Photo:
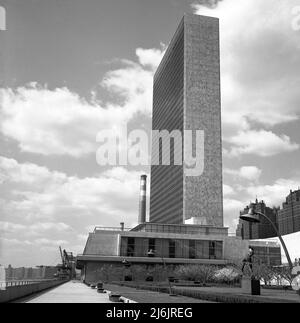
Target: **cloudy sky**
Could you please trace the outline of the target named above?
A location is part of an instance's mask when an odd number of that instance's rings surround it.
[[[296,190],[300,185],[300,134],[299,130],[300,74],[300,31],[297,27],[297,8],[300,4],[300,0],[225,0],[221,1],[183,0],[54,0],[10,0],[0,2],[6,8],[7,31],[0,31],[0,206],[0,263],[25,266],[42,264],[55,265],[59,260],[58,245],[71,251],[81,253],[88,233],[95,225],[116,226],[123,220],[129,228],[136,223],[138,208],[139,175],[150,171],[144,167],[103,168],[96,164],[96,133],[102,129],[119,126],[125,122],[131,129],[140,128],[149,131],[151,126],[152,77],[179,22],[185,12],[219,17],[221,29],[221,49],[224,187],[224,209],[225,223],[234,233],[240,209],[257,197],[271,206],[281,204],[290,189]]]

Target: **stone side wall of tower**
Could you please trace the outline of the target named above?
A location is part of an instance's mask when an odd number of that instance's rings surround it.
[[[188,219],[193,217],[198,218],[201,224],[217,226],[223,227],[222,164],[221,120],[220,75],[220,60],[219,37],[219,20],[215,18],[192,15],[187,15],[184,17],[185,35],[185,93],[184,116],[184,129],[191,130],[204,130],[204,171],[202,175],[197,177],[184,177],[184,219]]]

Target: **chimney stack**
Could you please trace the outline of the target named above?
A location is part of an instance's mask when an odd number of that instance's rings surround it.
[[[123,221],[122,223],[121,221],[120,226],[121,231],[124,231],[124,227],[125,225]]]
[[[139,210],[139,214],[138,223],[141,224],[146,222],[146,193],[147,177],[146,175],[142,175],[141,177],[140,186],[140,193]]]

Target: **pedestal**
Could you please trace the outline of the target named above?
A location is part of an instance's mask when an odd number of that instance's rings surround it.
[[[261,295],[260,281],[256,279],[253,279],[249,277],[243,277],[242,280],[242,289],[243,293],[254,295]]]

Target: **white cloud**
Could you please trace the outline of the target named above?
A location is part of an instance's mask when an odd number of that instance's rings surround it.
[[[19,218],[26,219],[29,221],[33,220],[32,214],[36,214],[38,219],[51,219],[59,220],[60,218],[91,217],[98,216],[100,221],[105,225],[109,226],[113,223],[117,226],[122,219],[130,225],[135,222],[138,212],[139,184],[141,172],[137,171],[129,171],[123,168],[117,168],[106,171],[95,177],[80,178],[75,176],[68,176],[63,173],[49,171],[47,168],[28,163],[23,164],[11,159],[2,158],[0,160],[1,170],[7,177],[6,182],[13,186],[12,189],[13,194],[10,200],[5,207],[7,215],[12,214],[19,215]],[[38,230],[48,229],[53,226],[51,222],[36,224],[30,228]],[[56,230],[70,229],[59,221],[57,225]],[[17,174],[22,174],[19,181]],[[20,182],[25,185],[22,188]],[[33,168],[36,172],[32,172]]]
[[[233,145],[227,155],[230,157],[234,157],[239,155],[252,154],[257,155],[263,157],[268,157],[276,155],[281,153],[288,152],[292,152],[298,150],[300,146],[298,144],[291,142],[291,140],[288,136],[284,135],[279,136],[270,131],[261,130],[259,131],[252,130],[250,131],[243,131],[227,140]]]
[[[224,140],[233,146],[230,155],[250,154],[262,156],[271,156],[284,152],[291,152],[299,148],[288,136],[280,135],[268,130],[273,126],[299,120],[299,106],[300,94],[299,90],[300,74],[300,56],[299,33],[294,31],[291,26],[292,20],[292,7],[299,5],[298,1],[272,0],[259,1],[255,0],[228,0],[219,2],[219,6],[212,6],[214,10],[206,8],[197,1],[193,5],[196,13],[220,18],[221,53],[222,103],[223,132]],[[259,144],[254,143],[257,139]]]
[[[62,183],[66,180],[66,175],[55,171],[50,172],[48,168],[30,163],[19,164],[16,160],[0,156],[0,175],[4,180],[8,180],[11,182],[21,184],[28,184],[31,188],[37,186],[41,186],[46,183],[49,187],[53,184]]]
[[[223,204],[224,202],[224,211],[227,212],[232,211],[238,209],[240,210],[241,209],[245,206],[244,205],[241,201],[238,200],[225,198]]]
[[[245,166],[247,167],[242,167],[240,170],[240,177],[249,180],[254,181],[258,181],[263,171],[254,166]]]
[[[69,244],[68,243],[68,241],[64,240],[51,240],[43,238],[39,239],[36,239],[34,242],[35,244],[43,246],[50,246],[56,247]]]
[[[158,67],[161,61],[163,55],[166,49],[166,45],[162,44],[161,45],[162,50],[158,49],[145,49],[139,48],[136,50],[136,54],[138,57],[141,65],[150,67],[154,70]]]
[[[5,233],[14,233],[24,231],[26,228],[26,226],[20,224],[5,222],[1,221],[0,224],[0,232]]]
[[[1,97],[1,113],[2,119],[1,126],[1,130],[4,135],[17,141],[22,151],[37,153],[47,155],[57,155],[68,154],[75,157],[94,151],[94,138],[99,124],[101,125],[103,121],[109,119],[109,115],[107,112],[101,113],[102,112],[100,107],[90,105],[76,94],[66,88],[50,90],[45,87],[39,87],[36,85],[28,85],[30,86],[20,87],[15,90],[9,89],[2,89],[0,93]]]
[[[234,179],[245,179],[256,182],[258,181],[262,173],[262,170],[255,166],[244,166],[237,170],[236,170],[225,168],[224,170],[224,174],[234,176]]]
[[[224,218],[225,226],[226,226],[230,228],[230,232],[234,232],[236,228],[236,219],[238,218],[239,212],[240,210],[244,209],[245,205],[245,204],[240,201],[242,200],[238,200],[233,198],[224,198],[223,202],[224,210]]]
[[[100,223],[104,226],[119,226],[120,221],[124,221],[127,227],[133,226],[137,221],[138,212],[140,172],[129,171],[122,168],[109,169],[95,177],[80,178],[76,176],[68,176],[64,173],[54,172],[44,167],[29,163],[20,163],[13,159],[0,157],[1,172],[6,176],[5,185],[1,187],[9,196],[0,200],[2,213],[0,225],[1,245],[1,252],[7,261],[15,263],[14,257],[20,254],[22,259],[28,263],[34,264],[34,261],[43,261],[48,264],[46,254],[52,259],[58,252],[57,246],[62,245],[74,253],[82,252],[87,235],[84,234],[82,223],[91,224],[86,229],[86,233],[94,229],[94,226]],[[45,252],[42,258],[40,252]]]
[[[0,240],[0,245],[2,244],[9,247],[14,246],[31,246],[33,243],[27,240],[23,241],[25,240],[11,239],[9,239],[1,237]]]
[[[273,184],[265,185],[260,185],[250,186],[245,190],[251,197],[257,196],[262,199],[270,206],[279,206],[285,201],[285,197],[289,194],[290,190],[297,190],[300,186],[300,178],[296,179],[280,179],[276,180]]]
[[[223,187],[223,192],[224,196],[226,196],[233,195],[235,192],[233,188],[231,186],[224,184]]]
[[[41,86],[35,83],[13,89],[0,89],[0,131],[7,137],[17,141],[22,151],[46,155],[69,155],[73,157],[78,157],[96,152],[96,135],[100,130],[120,126],[130,120],[139,112],[150,116],[152,108],[152,81],[154,70],[162,57],[164,49],[142,49],[137,50],[138,63],[123,60],[121,68],[108,72],[105,76],[101,84],[114,98],[113,102],[108,102],[104,105],[99,104],[100,100],[94,99],[98,95],[93,93],[93,98],[90,102],[67,88],[58,88],[51,90],[45,86]]]
[[[195,6],[195,8],[199,8],[199,6],[204,6],[212,9],[217,7],[220,1],[223,1],[221,0],[197,0],[193,6]]]
[[[28,225],[10,222],[0,221],[0,230],[1,234],[5,236],[11,234],[16,235],[22,235],[27,237],[31,237],[39,235],[51,234],[55,234],[73,232],[72,228],[68,225],[64,223],[50,223],[46,222],[40,223],[36,223]]]

